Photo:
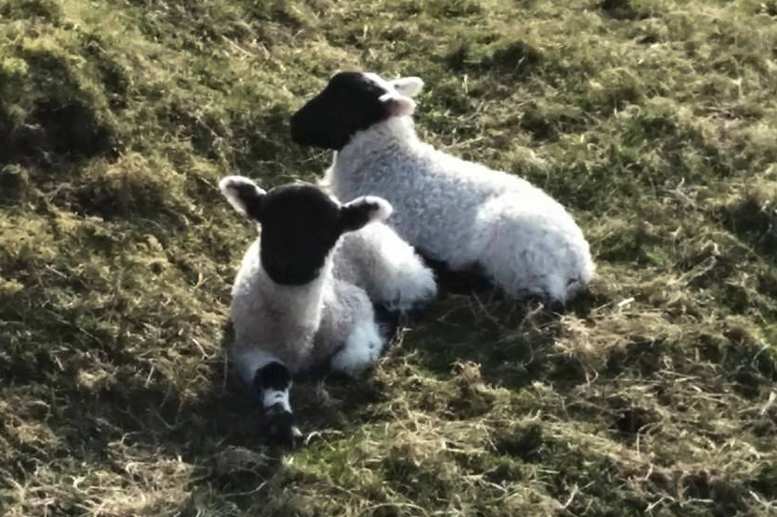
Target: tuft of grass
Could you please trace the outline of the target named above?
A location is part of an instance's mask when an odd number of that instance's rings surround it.
[[[777,167],[774,2],[477,0],[372,2],[317,0],[199,2],[143,0],[0,0],[0,365],[0,506],[7,515],[434,515],[772,515],[776,511],[777,363]],[[315,180],[329,163],[329,154],[296,148],[289,139],[287,121],[291,113],[340,69],[368,69],[388,75],[420,75],[427,83],[415,117],[423,138],[454,153],[530,179],[572,210],[590,240],[598,265],[598,279],[559,316],[531,303],[515,303],[490,292],[448,289],[428,311],[413,319],[372,374],[353,383],[321,378],[298,382],[293,397],[307,440],[300,449],[283,454],[261,440],[254,401],[231,376],[224,349],[232,337],[227,322],[230,282],[255,228],[238,220],[216,192],[222,175],[245,173],[267,188],[295,179]]]

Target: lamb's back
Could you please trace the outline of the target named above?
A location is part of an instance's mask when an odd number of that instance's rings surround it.
[[[387,222],[406,240],[431,257],[463,266],[474,259],[473,252],[465,245],[473,241],[474,232],[479,231],[474,225],[481,207],[489,200],[509,194],[515,203],[521,203],[523,199],[530,200],[529,206],[544,205],[545,209],[564,210],[545,193],[519,177],[450,155],[421,142],[409,149],[374,154],[358,170],[350,170],[349,164],[336,161],[327,178],[337,197],[346,200],[363,195],[378,195],[387,199],[395,208],[393,215]]]

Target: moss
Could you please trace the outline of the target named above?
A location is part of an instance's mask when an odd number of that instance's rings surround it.
[[[525,462],[540,462],[544,456],[545,450],[543,439],[543,429],[541,425],[535,423],[524,426],[516,426],[508,430],[499,432],[494,440],[494,445],[498,453],[504,454],[518,458]]]
[[[542,62],[542,55],[539,50],[521,40],[502,40],[492,43],[471,42],[466,41],[459,44],[447,55],[446,60],[449,67],[456,71],[478,71],[484,73],[495,72],[512,75],[517,78],[525,77],[530,74],[532,69]]]
[[[60,161],[113,153],[115,149],[115,128],[101,91],[96,88],[91,77],[79,70],[78,63],[52,40],[43,38],[27,40],[16,52],[18,57],[6,59],[0,73],[4,83],[4,94],[0,102],[0,135],[7,143],[0,152],[0,162],[27,162],[49,165]]]
[[[649,15],[645,10],[634,5],[640,3],[630,0],[603,0],[599,3],[599,7],[604,14],[615,19],[622,20],[640,20],[645,18]]]
[[[645,514],[759,514],[774,497],[774,464],[777,313],[773,228],[775,166],[774,87],[769,60],[777,38],[768,2],[579,1],[343,2],[323,0],[248,2],[0,0],[0,297],[0,506],[12,515],[101,513],[107,515],[421,515],[437,511],[467,515]],[[256,230],[237,218],[215,189],[221,175],[244,172],[267,186],[319,176],[332,157],[293,145],[288,134],[287,117],[336,70],[349,68],[424,77],[427,90],[418,97],[417,126],[424,138],[453,152],[526,177],[571,209],[591,242],[599,278],[559,315],[531,302],[513,302],[471,282],[447,283],[439,301],[407,322],[401,338],[366,380],[300,379],[292,397],[307,441],[287,454],[264,446],[253,400],[230,374],[223,349],[232,339],[226,320],[234,269]]]
[[[18,202],[24,198],[29,189],[29,174],[23,167],[16,165],[5,165],[0,171],[0,199],[6,202]]]
[[[5,0],[0,6],[0,15],[8,19],[18,19],[37,18],[52,23],[60,22],[63,18],[64,12],[60,3],[54,0]]]
[[[777,252],[777,189],[772,183],[763,183],[747,189],[722,209],[723,222],[734,232],[753,245],[768,256],[774,256]]]
[[[163,212],[172,217],[186,215],[190,204],[184,190],[185,177],[181,174],[164,168],[168,166],[158,157],[148,158],[136,153],[127,153],[114,162],[96,162],[84,173],[85,186],[76,195],[80,207],[88,214],[95,214],[107,219],[118,217],[130,219],[152,217]]]

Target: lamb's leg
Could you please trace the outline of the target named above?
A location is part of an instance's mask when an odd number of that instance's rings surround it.
[[[375,364],[379,358],[384,347],[385,341],[381,335],[374,319],[359,321],[353,328],[342,349],[334,355],[331,361],[331,368],[353,377],[357,376],[369,367]]]
[[[289,447],[293,447],[295,438],[301,436],[301,432],[294,424],[294,416],[290,404],[289,396],[292,383],[291,375],[286,366],[279,362],[273,361],[257,369],[254,378],[254,386],[261,402],[265,422],[270,441]]]
[[[367,290],[372,300],[388,309],[406,312],[430,302],[437,295],[437,288],[433,272],[428,268],[410,245],[399,237],[394,230],[384,224],[377,223],[368,226],[343,241],[343,257],[361,265],[362,278],[352,281]]]

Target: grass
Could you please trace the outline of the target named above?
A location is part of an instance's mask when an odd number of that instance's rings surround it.
[[[777,4],[759,1],[583,0],[331,1],[0,0],[0,358],[0,507],[4,515],[378,515],[777,515],[777,86]],[[371,377],[357,382],[317,381],[298,384],[295,398],[308,443],[285,456],[261,443],[253,401],[231,381],[224,355],[229,285],[254,230],[240,221],[217,193],[216,182],[224,174],[241,172],[267,186],[319,176],[330,157],[293,146],[287,130],[288,116],[336,70],[348,68],[422,76],[428,87],[419,100],[418,127],[424,138],[452,152],[524,176],[550,192],[573,211],[591,241],[600,273],[591,290],[558,316],[491,296],[448,293],[411,325]]]

